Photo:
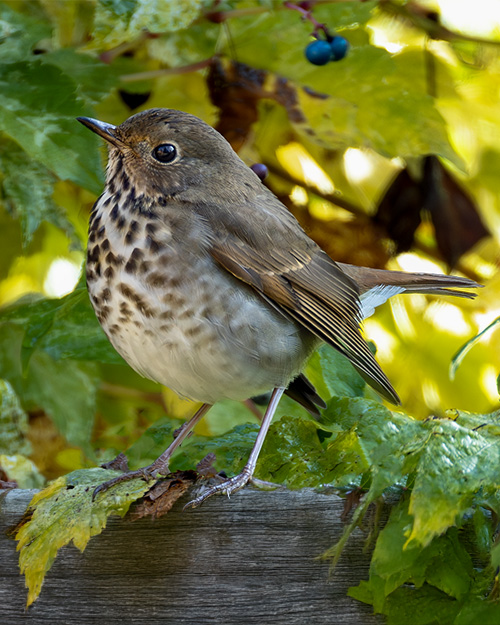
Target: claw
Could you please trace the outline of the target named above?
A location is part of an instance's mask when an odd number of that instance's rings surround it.
[[[244,470],[240,474],[206,490],[206,491],[196,498],[186,504],[183,509],[198,507],[200,505],[207,499],[216,494],[223,494],[229,497],[242,488],[251,480],[251,476]]]

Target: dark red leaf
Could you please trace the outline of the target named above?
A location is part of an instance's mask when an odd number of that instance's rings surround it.
[[[450,268],[453,268],[461,256],[468,251],[481,239],[490,234],[483,223],[476,204],[469,194],[463,189],[446,169],[438,158],[434,156],[427,156],[424,162],[424,172],[421,185],[424,199],[423,208],[429,211],[435,230],[438,249]]]
[[[421,221],[420,213],[423,202],[420,184],[409,173],[405,168],[396,177],[386,192],[379,205],[373,220],[375,224],[380,225],[391,239],[396,243],[396,252],[400,253],[410,249],[413,243],[415,232]]]

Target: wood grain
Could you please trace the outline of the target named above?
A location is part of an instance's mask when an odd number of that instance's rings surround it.
[[[320,494],[311,490],[266,492],[246,489],[228,500],[222,497],[209,499],[201,508],[182,512],[187,496],[180,500],[168,515],[158,520],[143,519],[133,522],[128,519],[111,519],[104,533],[92,539],[83,555],[72,546],[62,549],[46,578],[39,600],[25,612],[26,589],[19,573],[14,541],[6,537],[5,529],[18,521],[34,491],[12,491],[0,498],[0,624],[5,625],[178,625],[182,624],[267,625],[316,625],[325,624],[380,625],[383,621],[371,613],[371,608],[346,596],[347,587],[367,578],[369,556],[362,553],[364,536],[359,530],[351,538],[333,576],[329,577],[329,564],[315,559],[340,537],[343,527],[340,517],[344,501],[334,495]]]

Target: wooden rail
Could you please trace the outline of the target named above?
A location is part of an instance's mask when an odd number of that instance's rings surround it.
[[[340,517],[343,510],[343,500],[334,495],[320,494],[311,490],[266,492],[246,489],[230,499],[215,496],[198,509],[183,512],[182,507],[188,496],[182,498],[166,516],[155,521],[111,518],[104,532],[91,540],[84,554],[72,546],[62,549],[47,576],[40,596],[35,604],[25,611],[26,592],[23,579],[19,574],[16,543],[5,536],[5,529],[18,521],[34,491],[14,490],[0,497],[0,625],[147,625],[215,624],[234,625],[380,625],[384,621],[372,615],[371,608],[346,596],[347,588],[367,578],[369,556],[363,553],[363,533],[356,531],[349,542],[333,575],[329,577],[329,564],[316,558],[340,537],[343,527]]]

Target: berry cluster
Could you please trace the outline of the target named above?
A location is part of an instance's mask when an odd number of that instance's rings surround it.
[[[308,61],[315,65],[324,65],[331,61],[339,61],[345,57],[349,48],[349,43],[344,37],[338,35],[334,36],[329,36],[326,40],[318,39],[308,44],[305,50],[305,55]]]

